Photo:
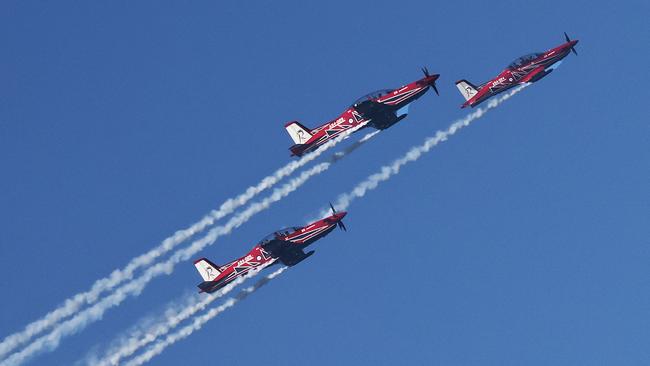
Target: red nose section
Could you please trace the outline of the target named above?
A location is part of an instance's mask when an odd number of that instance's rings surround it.
[[[565,51],[568,53],[569,50],[575,54],[575,55],[579,55],[578,54],[574,47],[579,41],[577,40],[570,40],[562,47],[563,49],[563,51]]]
[[[343,211],[341,212],[337,212],[328,217],[324,219],[326,222],[333,223],[341,221],[347,214],[347,212]]]
[[[420,80],[419,84],[422,85],[430,85],[434,84],[437,79],[438,79],[440,75],[438,74],[433,74],[435,75],[426,76]]]
[[[572,40],[564,44],[561,48],[566,49],[570,49],[574,47],[579,41],[577,40]]]

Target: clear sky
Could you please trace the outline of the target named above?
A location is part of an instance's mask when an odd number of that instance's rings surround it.
[[[339,364],[550,365],[646,365],[650,363],[650,222],[649,5],[647,1],[442,2],[368,2],[324,1],[194,2],[190,5],[164,1],[58,2],[4,1],[0,6],[0,293],[0,338],[13,333],[161,241],[289,161],[290,140],[282,125],[294,119],[312,128],[335,117],[358,96],[377,89],[395,87],[420,78],[422,65],[439,74],[440,97],[430,92],[411,106],[409,116],[300,189],[199,254],[220,263],[247,252],[260,237],[280,227],[303,224],[324,206],[383,165],[469,112],[458,109],[463,100],[452,82],[462,77],[478,84],[494,76],[517,56],[554,47],[564,41],[562,31],[579,40],[577,57],[570,55],[552,75],[529,87],[349,207],[346,233],[337,231],[314,245],[316,253],[154,360],[153,364],[324,365]],[[72,364],[93,347],[99,349],[142,317],[155,314],[168,302],[193,292],[200,278],[189,260],[170,275],[154,280],[137,299],[129,299],[80,334],[67,338],[56,351],[34,359],[32,364]]]

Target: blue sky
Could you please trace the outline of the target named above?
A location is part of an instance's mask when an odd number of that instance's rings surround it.
[[[302,224],[329,201],[464,114],[454,80],[486,81],[518,56],[562,44],[564,31],[579,41],[579,57],[570,55],[556,72],[517,95],[348,208],[347,233],[336,232],[314,245],[316,253],[154,360],[156,366],[206,362],[268,365],[395,364],[506,365],[649,364],[650,230],[650,133],[648,108],[648,2],[636,1],[613,3],[583,1],[524,4],[519,2],[438,4],[430,2],[259,2],[253,3],[197,2],[189,6],[168,2],[49,3],[9,1],[0,5],[0,35],[4,51],[0,61],[0,228],[0,338],[13,333],[164,239],[287,162],[291,142],[282,125],[295,119],[312,128],[335,117],[355,98],[373,90],[401,85],[419,78],[421,65],[439,74],[440,98],[430,92],[411,106],[410,116],[327,171],[200,254],[222,263],[249,250],[259,238],[279,227]],[[100,348],[143,316],[154,314],[168,302],[194,291],[200,279],[189,261],[170,275],[153,281],[138,299],[130,299],[80,334],[66,339],[57,351],[36,358],[32,363],[71,364],[93,347]]]

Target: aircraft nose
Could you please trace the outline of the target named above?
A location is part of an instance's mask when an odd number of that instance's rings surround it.
[[[580,40],[573,40],[570,42],[571,46],[575,46],[579,41]]]
[[[343,219],[347,214],[347,212],[345,211],[341,211],[343,212],[340,212],[336,214],[337,218],[339,221]]]

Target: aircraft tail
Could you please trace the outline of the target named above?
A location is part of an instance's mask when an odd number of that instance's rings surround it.
[[[308,147],[308,145],[304,144],[295,144],[289,148],[292,156],[296,156],[300,157],[304,155]]]
[[[463,79],[456,82],[456,85],[460,92],[466,100],[469,100],[477,94],[478,92],[477,88],[470,82],[466,80]]]
[[[302,125],[296,121],[292,121],[285,124],[285,128],[293,140],[295,144],[302,144],[306,142],[313,136],[310,132],[310,130]]]
[[[211,281],[217,277],[218,277],[221,272],[218,266],[213,263],[206,258],[202,258],[195,261],[194,264],[197,270],[205,282],[206,281]]]

